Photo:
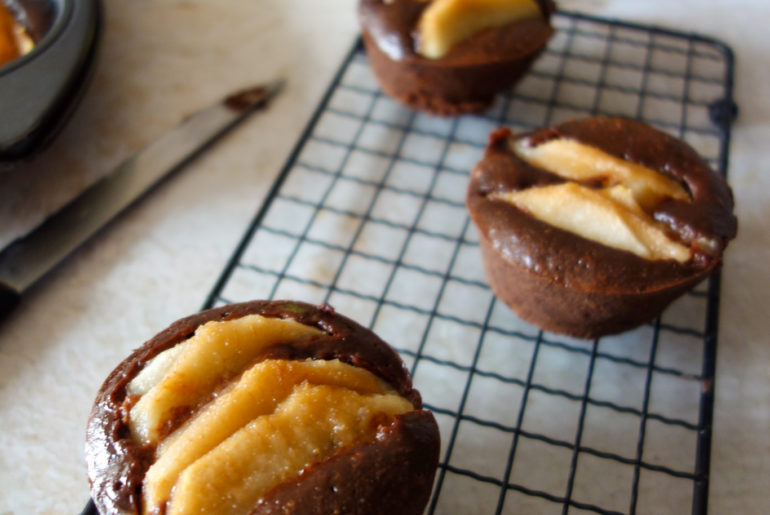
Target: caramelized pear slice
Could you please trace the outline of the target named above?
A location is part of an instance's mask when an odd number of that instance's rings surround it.
[[[410,402],[396,394],[365,395],[346,389],[326,385],[320,386],[303,383],[281,404],[273,414],[258,417],[184,470],[174,488],[167,513],[217,513],[230,514],[249,513],[270,488],[299,474],[309,466],[327,459],[340,449],[375,439],[379,424],[393,416],[413,409]]]
[[[146,507],[160,506],[169,498],[173,487],[182,471],[255,418],[271,413],[299,384],[324,385],[350,389],[362,394],[380,394],[392,391],[385,383],[366,370],[343,363],[337,360],[325,361],[303,361],[267,360],[257,364],[245,372],[234,386],[216,398],[198,414],[166,439],[158,446],[155,461],[146,474],[143,487],[143,502]]]
[[[596,190],[573,183],[562,184],[531,188],[519,191],[493,195],[493,197],[509,202],[540,220],[553,226],[610,247],[631,252],[643,258],[651,260],[673,259],[682,263],[690,259],[690,250],[676,241],[671,240],[639,206],[629,188],[620,185],[600,190]]]
[[[434,0],[421,16],[418,25],[419,36],[418,43],[418,53],[430,59],[438,59],[447,54],[453,45],[486,28],[503,26],[517,20],[543,16],[535,0]]]
[[[643,166],[617,158],[597,148],[567,139],[555,139],[533,146],[525,139],[519,139],[513,145],[514,152],[527,162],[570,180],[583,182],[600,179],[604,181],[606,186],[621,184],[630,189],[636,202],[644,209],[652,209],[662,198],[671,198],[690,202],[690,196],[680,184],[658,172]]]
[[[157,444],[170,421],[182,410],[190,409],[211,395],[217,386],[239,374],[251,364],[263,349],[279,343],[290,343],[325,334],[318,329],[304,325],[289,319],[267,318],[254,314],[225,322],[213,321],[200,326],[191,338],[177,345],[176,356],[153,373],[152,377],[136,378],[137,384],[129,385],[129,390],[148,392],[130,409],[130,430],[135,439],[143,444]]]
[[[149,362],[145,366],[134,378],[127,386],[127,393],[130,395],[144,395],[160,382],[185,348],[185,344],[179,344],[162,352],[156,356]]]

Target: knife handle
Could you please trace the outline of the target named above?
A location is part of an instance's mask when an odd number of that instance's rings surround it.
[[[16,290],[1,282],[0,283],[0,322],[18,303],[21,296]]]

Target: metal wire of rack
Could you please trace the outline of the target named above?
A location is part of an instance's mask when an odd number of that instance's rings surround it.
[[[328,304],[374,330],[395,347],[409,367],[428,409],[434,411],[442,432],[442,453],[428,513],[706,513],[707,507],[720,275],[678,300],[655,322],[621,335],[586,341],[543,332],[519,319],[491,294],[481,269],[477,237],[463,203],[468,172],[481,155],[489,131],[505,124],[521,131],[599,113],[637,118],[685,139],[720,171],[726,173],[731,121],[735,108],[732,98],[733,57],[729,47],[706,37],[571,13],[560,13],[553,19],[557,32],[525,79],[482,115],[440,119],[404,109],[382,94],[372,76],[359,41],[346,58],[313,117],[203,307],[260,298],[287,298]]]

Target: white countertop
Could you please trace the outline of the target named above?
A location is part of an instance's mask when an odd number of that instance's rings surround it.
[[[53,210],[109,168],[191,112],[231,90],[276,77],[288,78],[288,88],[265,113],[252,117],[201,158],[158,188],[35,286],[0,327],[0,513],[74,513],[83,508],[88,496],[82,450],[85,424],[93,398],[104,378],[128,352],[176,319],[200,308],[357,34],[354,0],[315,2],[307,0],[166,0],[105,1],[105,28],[94,79],[72,121],[50,149],[33,162],[1,175],[0,238],[21,230],[12,215]],[[732,45],[736,55],[736,99],[741,113],[734,126],[728,177],[736,198],[740,234],[726,253],[723,278],[709,508],[712,513],[768,513],[770,506],[766,490],[770,469],[770,278],[770,238],[768,234],[770,175],[765,172],[770,138],[770,60],[766,55],[769,6],[759,1],[563,1],[563,8],[712,35]],[[37,191],[56,191],[42,206]]]

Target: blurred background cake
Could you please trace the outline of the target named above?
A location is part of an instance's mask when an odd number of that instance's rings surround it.
[[[542,50],[553,32],[548,22],[555,6],[548,0],[360,0],[359,15],[369,62],[384,92],[409,107],[443,115],[452,115],[481,111],[489,106],[497,92],[510,88],[529,68],[532,62]]]

